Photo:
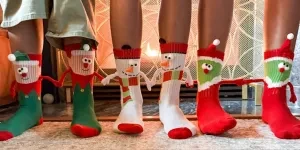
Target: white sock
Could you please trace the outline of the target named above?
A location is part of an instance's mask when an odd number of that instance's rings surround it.
[[[160,73],[163,77],[163,81],[159,101],[159,114],[161,122],[163,123],[165,132],[170,136],[169,133],[171,130],[175,130],[184,128],[188,128],[192,134],[191,136],[195,135],[197,131],[195,126],[191,122],[187,120],[182,111],[179,107],[179,95],[181,83],[181,79],[184,72],[187,73],[187,82],[192,86],[193,82],[188,68],[184,68],[185,58],[185,54],[179,53],[162,53],[162,68],[156,71],[152,79],[152,83],[153,85],[157,77]],[[182,135],[181,138],[185,138]],[[178,137],[172,137],[175,138],[180,138]]]

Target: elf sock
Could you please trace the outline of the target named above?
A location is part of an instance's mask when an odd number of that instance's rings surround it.
[[[74,44],[65,46],[65,50],[69,58],[69,64],[71,69],[70,71],[72,80],[73,94],[73,119],[71,125],[71,132],[75,135],[84,138],[91,137],[99,135],[101,131],[101,127],[96,117],[94,110],[93,86],[93,79],[95,75],[94,70],[95,48],[91,48],[90,44],[83,43],[81,44]]]
[[[272,131],[276,137],[284,139],[296,139],[300,138],[300,121],[295,118],[291,113],[287,105],[286,100],[286,88],[288,84],[291,88],[292,94],[291,101],[294,102],[297,100],[293,92],[293,87],[289,80],[290,75],[292,67],[292,62],[294,55],[290,48],[290,43],[293,38],[293,34],[289,34],[287,39],[279,49],[266,51],[264,55],[265,59],[265,65],[264,63],[265,71],[265,83],[263,95],[262,106],[263,106],[262,113],[262,118],[265,123],[268,123]]]
[[[184,66],[185,62],[185,58],[187,50],[188,45],[181,43],[170,43],[166,44],[161,44],[161,54],[162,52],[161,61],[161,67],[163,68],[157,70],[152,80],[152,84],[156,82],[156,77],[161,73],[163,77],[163,81],[159,101],[159,114],[161,122],[163,123],[165,132],[168,134],[169,138],[176,139],[185,139],[190,137],[196,134],[196,128],[191,122],[187,120],[182,111],[179,107],[179,101],[180,101],[179,97],[181,82],[184,72],[187,74],[187,83],[191,86],[193,85],[193,81],[189,69]]]
[[[221,79],[221,72],[224,55],[224,53],[216,50],[216,46],[219,45],[220,41],[215,39],[213,43],[207,48],[198,50],[197,73],[198,82],[197,105],[197,109],[198,125],[203,134],[208,134],[219,135],[236,126],[236,120],[222,109],[219,100],[219,90]]]
[[[20,106],[17,112],[9,119],[5,121],[0,123],[0,141],[7,140],[22,134],[25,131],[37,125],[41,125],[43,121],[42,116],[41,97],[40,99],[41,91],[41,81],[39,78],[41,73],[41,69],[40,65],[42,57],[40,54],[28,54],[21,53],[17,51],[15,54],[10,54],[9,59],[13,62],[15,71],[16,82],[14,82],[12,89],[13,95],[15,91],[18,93],[18,98]]]
[[[140,84],[140,74],[149,85],[149,80],[144,73],[140,71],[140,61],[141,49],[114,49],[114,53],[116,65],[117,72],[114,74],[108,76],[101,81],[104,85],[108,84],[111,79],[117,77],[120,85],[121,93],[121,103],[122,109],[116,121],[113,126],[113,130],[118,133],[137,134],[143,132],[144,125],[143,121],[142,108],[143,98],[141,93]]]

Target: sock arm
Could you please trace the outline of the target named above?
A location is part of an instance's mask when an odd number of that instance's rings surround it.
[[[151,80],[151,83],[153,87],[156,83],[156,78],[159,77],[157,76],[161,74],[162,70],[161,68],[160,68],[156,70]]]
[[[106,85],[110,83],[110,80],[118,76],[118,73],[116,72],[114,73],[109,75],[102,79],[101,82],[103,85]]]
[[[71,68],[70,68],[64,72],[58,82],[60,88],[62,86],[64,81],[67,74],[71,72]]]
[[[105,78],[96,72],[94,72],[94,76],[95,76],[101,81]]]
[[[297,100],[297,98],[294,91],[294,88],[291,82],[288,82],[288,85],[290,89],[291,95],[290,102],[295,103]]]
[[[151,91],[152,84],[149,79],[146,75],[146,74],[140,71],[140,74],[144,79],[146,83],[147,87],[148,90]]]
[[[194,84],[194,81],[193,81],[191,73],[189,68],[185,67],[184,67],[183,71],[186,73],[187,77],[186,82],[186,86],[192,88]]]
[[[49,81],[55,85],[56,87],[60,87],[63,85],[59,83],[60,82],[48,76],[41,76],[40,75],[39,80],[44,80],[44,79]]]

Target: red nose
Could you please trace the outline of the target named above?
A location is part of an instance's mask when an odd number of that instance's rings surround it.
[[[88,63],[84,63],[84,68],[88,68]]]
[[[26,73],[22,73],[21,76],[23,77],[27,77],[27,74]]]
[[[286,70],[283,68],[281,68],[278,70],[282,73]]]
[[[208,74],[209,72],[209,70],[207,69],[205,69],[203,70],[205,74]]]

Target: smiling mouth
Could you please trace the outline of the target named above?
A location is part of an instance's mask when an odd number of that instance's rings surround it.
[[[162,68],[164,71],[175,70],[181,67],[181,66],[181,65],[174,68],[168,69]]]
[[[135,77],[139,74],[133,75],[127,74],[126,72],[122,71],[123,74],[130,77]]]
[[[89,69],[81,69],[84,71],[89,71]]]
[[[27,81],[25,80],[29,80],[29,77],[26,78],[25,76],[25,78],[21,78],[21,79]]]

